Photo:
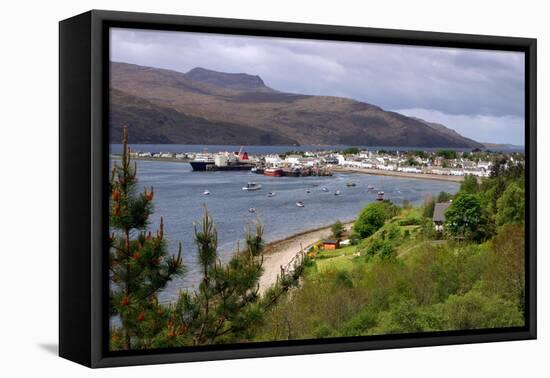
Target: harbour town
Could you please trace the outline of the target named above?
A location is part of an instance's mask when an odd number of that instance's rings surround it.
[[[288,151],[281,153],[260,153],[250,154],[241,147],[238,151],[167,152],[133,151],[129,154],[136,160],[164,161],[189,163],[194,171],[246,171],[267,176],[278,177],[332,176],[336,172],[352,172],[376,175],[443,180],[460,182],[466,176],[489,177],[495,159],[504,160],[512,163],[523,160],[523,154],[517,151],[499,152],[477,150],[467,151],[448,150],[444,149],[427,151],[419,150],[374,150],[351,147],[342,150]],[[115,153],[112,158],[118,158]]]

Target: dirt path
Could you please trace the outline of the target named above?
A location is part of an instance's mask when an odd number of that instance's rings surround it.
[[[282,240],[271,243],[266,247],[264,259],[264,272],[260,280],[260,292],[262,293],[269,287],[275,283],[280,271],[280,267],[288,264],[297,253],[318,241],[321,239],[330,237],[331,233],[331,228],[330,226],[301,233]],[[346,230],[349,230],[354,222],[348,222],[343,224]]]

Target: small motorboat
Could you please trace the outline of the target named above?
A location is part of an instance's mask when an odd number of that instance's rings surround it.
[[[368,190],[370,191],[374,190],[374,186],[369,184],[367,187]]]
[[[322,190],[324,192],[329,192],[329,189],[325,187],[323,187]]]
[[[377,194],[377,196],[376,200],[379,201],[383,201],[384,199],[384,193],[385,195],[384,191],[379,191]]]
[[[299,201],[297,201],[296,204],[297,207],[299,207],[303,208],[305,205],[303,202]]]
[[[276,194],[274,192],[270,192],[266,195],[269,197],[274,197]]]
[[[210,191],[206,190],[203,192],[203,195],[210,195],[211,194]]]
[[[307,194],[311,193],[311,192],[308,188],[306,191]]]
[[[250,183],[246,183],[248,184],[241,189],[244,191],[251,191],[260,190],[262,187],[262,185],[258,183],[253,182],[249,182]]]
[[[255,213],[256,211],[256,209],[252,207],[247,210],[251,213]]]
[[[346,186],[349,187],[355,187],[356,185],[356,183],[350,182],[346,183]]]
[[[340,190],[336,190],[334,193],[335,196],[337,196],[341,194],[341,191]]]

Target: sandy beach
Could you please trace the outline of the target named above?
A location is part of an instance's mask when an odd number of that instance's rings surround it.
[[[294,257],[298,253],[321,239],[330,237],[332,227],[328,226],[300,233],[284,239],[271,243],[266,246],[264,258],[264,272],[260,280],[260,292],[262,293],[269,287],[275,283],[281,267],[289,263]],[[343,223],[346,230],[350,230],[354,221]]]
[[[464,180],[464,176],[440,175],[436,174],[420,173],[413,173],[393,171],[387,171],[375,169],[363,168],[339,167],[332,167],[333,172],[348,172],[361,173],[373,175],[388,176],[415,179],[434,180],[456,182],[461,182]]]

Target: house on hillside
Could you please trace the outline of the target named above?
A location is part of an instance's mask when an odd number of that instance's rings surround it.
[[[445,221],[445,212],[447,209],[451,204],[451,202],[443,202],[441,203],[436,203],[434,209],[433,216],[433,220],[435,227],[436,232],[442,232],[443,230],[443,225]]]
[[[340,241],[338,240],[327,240],[323,242],[323,249],[328,250],[335,250],[339,248],[340,246]]]

